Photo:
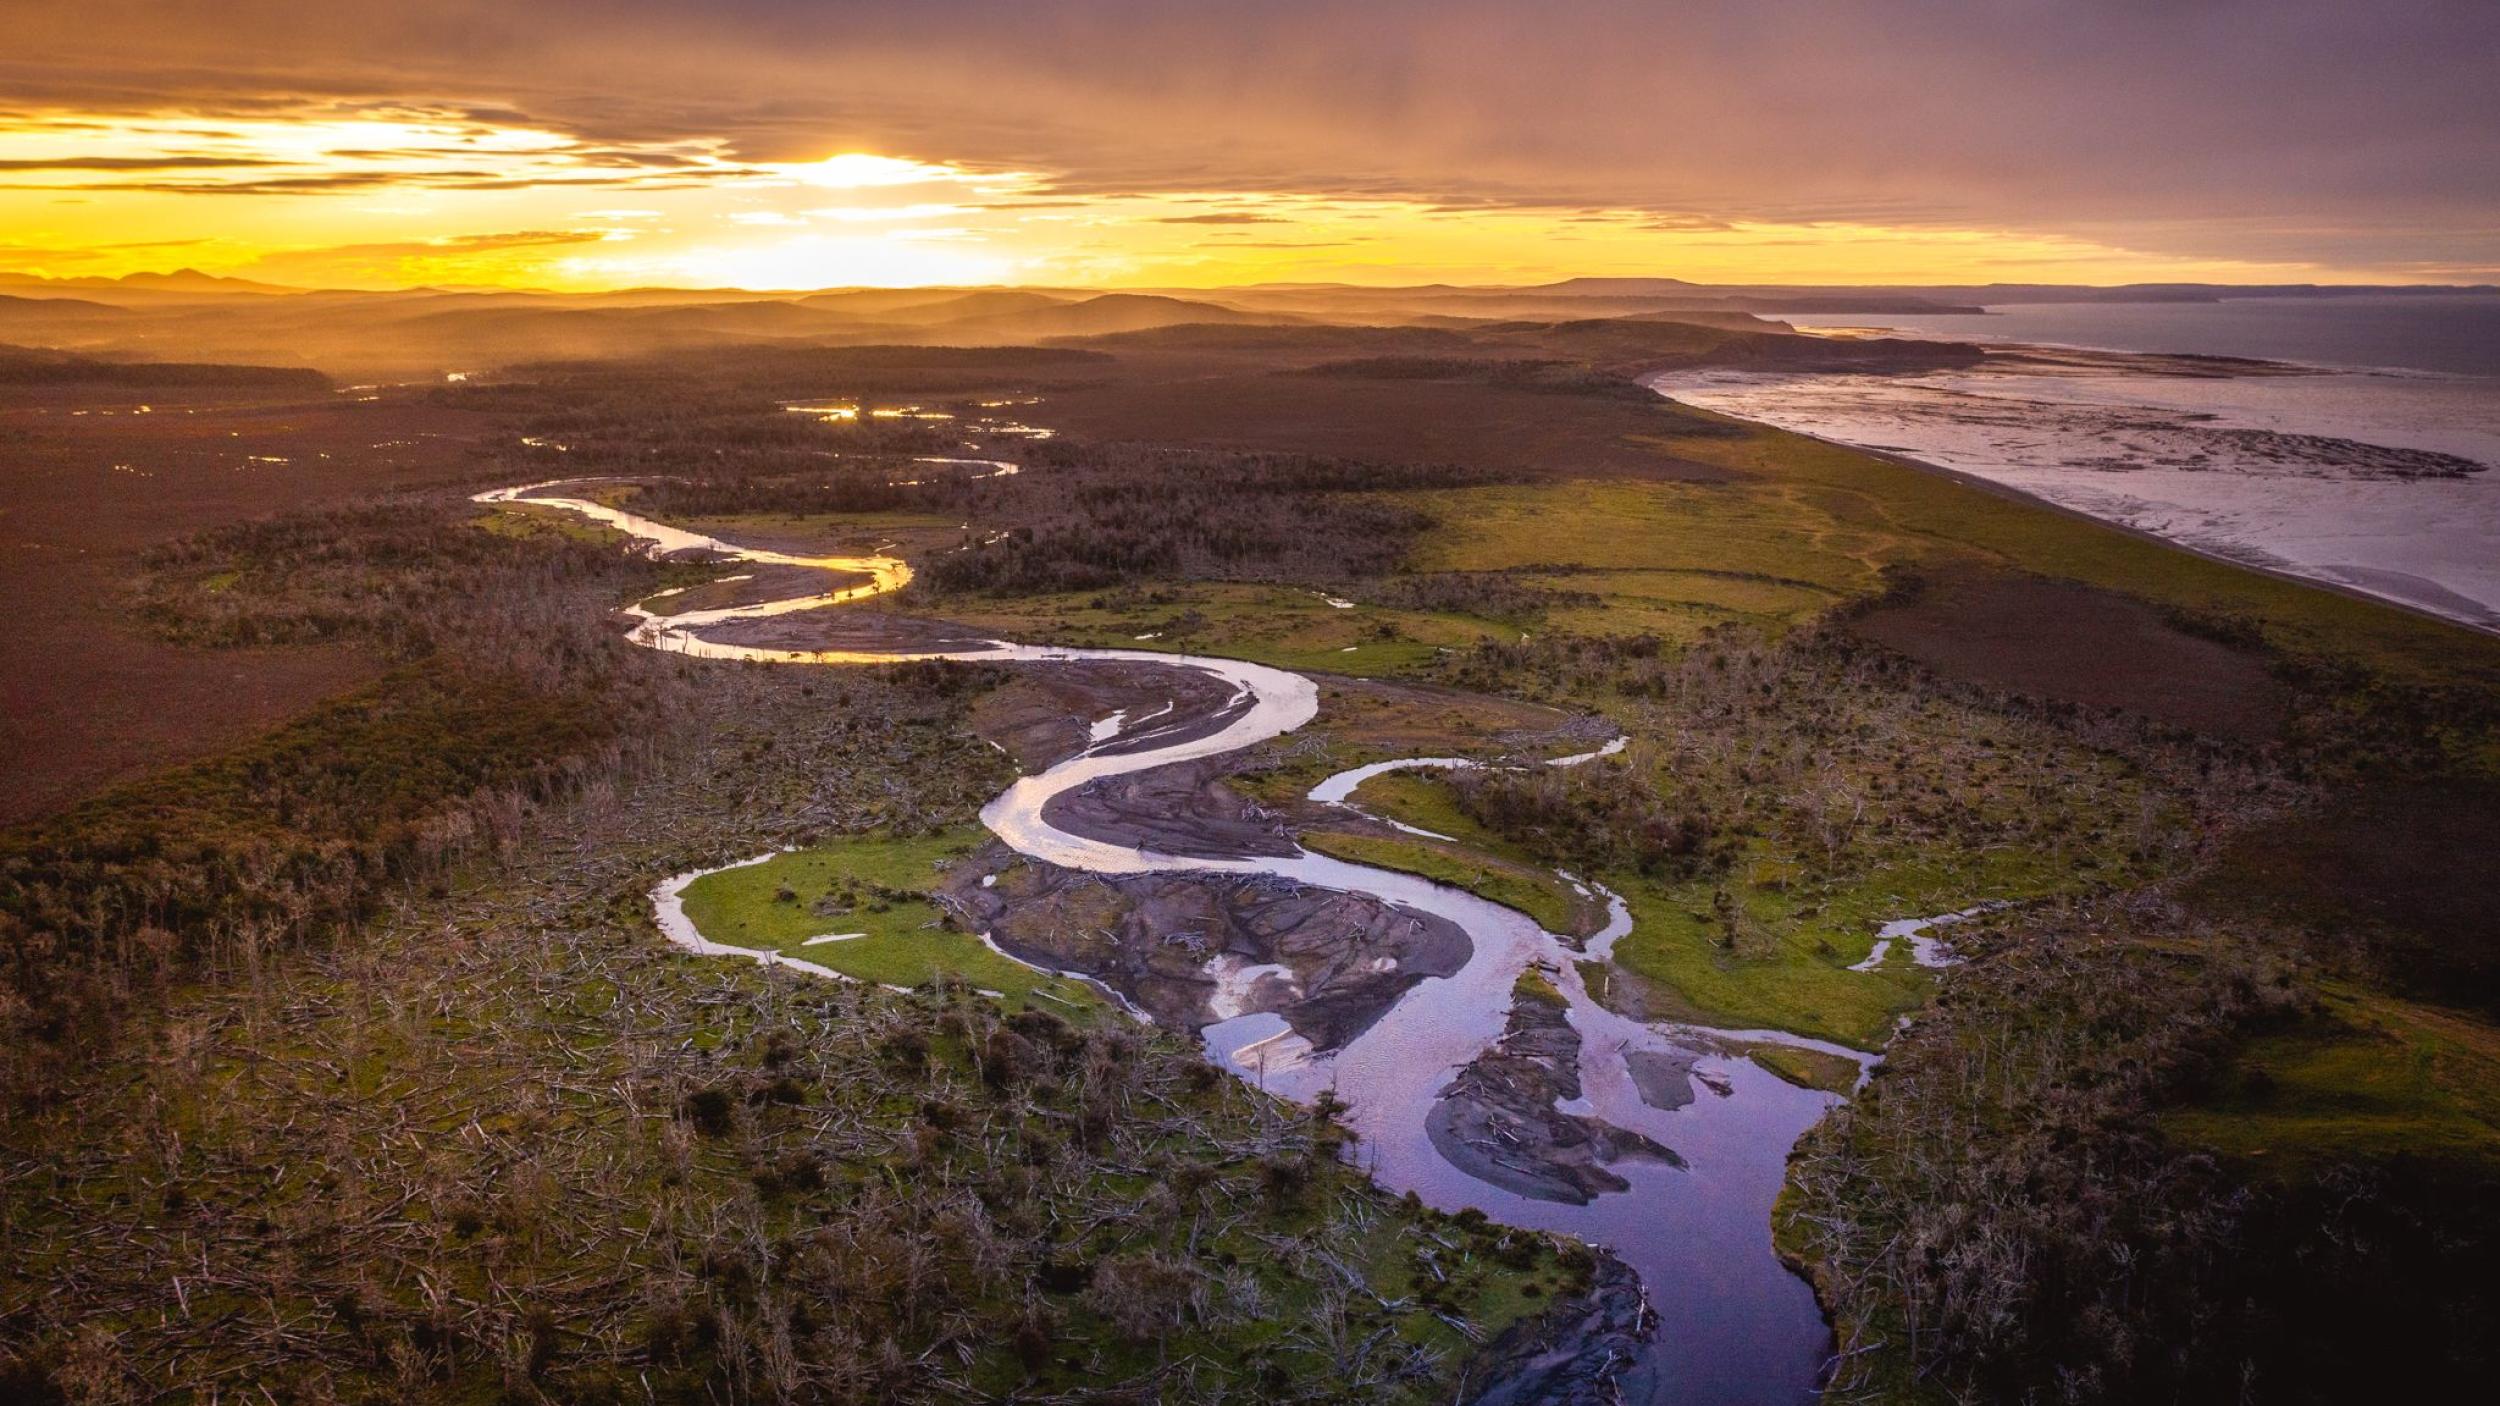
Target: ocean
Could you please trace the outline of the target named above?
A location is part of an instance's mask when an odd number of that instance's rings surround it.
[[[2060,505],[2168,538],[2209,553],[2370,593],[2478,628],[2500,632],[2500,295],[2360,296],[2310,299],[2250,298],[2208,304],[2020,304],[1982,315],[1791,317],[1798,328],[1833,335],[1907,335],[1979,342],[2017,354],[1969,370],[1904,376],[1710,371],[1659,376],[1652,384],[1677,400],[1833,440],[1890,451],[2003,483]],[[2179,357],[2236,357],[2275,365],[2224,368]]]

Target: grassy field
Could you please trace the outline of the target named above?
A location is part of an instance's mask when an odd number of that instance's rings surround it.
[[[1754,1041],[1739,1046],[1743,1053],[1757,1065],[1798,1087],[1845,1095],[1853,1092],[1863,1071],[1857,1061],[1822,1051],[1763,1041]]]
[[[1737,1028],[1779,1029],[1871,1049],[1880,1047],[1898,1016],[1926,999],[1935,983],[1900,943],[1870,972],[1848,970],[1870,954],[1882,923],[1963,910],[1981,902],[2019,900],[2140,877],[2116,836],[2086,836],[2070,854],[2011,846],[1971,849],[1948,843],[1870,839],[1841,866],[1770,838],[1756,838],[1719,873],[1682,882],[1602,870],[1583,875],[1619,892],[1632,908],[1635,928],[1614,947],[1615,962],[1645,984],[1643,999],[1657,1016]],[[1307,834],[1306,844],[1341,857],[1426,874],[1538,916],[1569,910],[1571,892],[1532,856],[1463,813],[1441,773],[1391,772],[1367,781],[1353,797],[1366,811],[1450,836],[1454,844]],[[1972,766],[1960,779],[1977,794],[1990,785],[1986,766]]]
[[[1774,628],[1808,616],[1851,596],[1877,592],[1881,566],[1900,558],[1905,544],[1890,534],[1836,521],[1799,494],[1776,484],[1612,481],[1512,485],[1455,490],[1435,495],[1431,509],[1443,524],[1418,555],[1419,570],[1523,570],[1526,581],[1597,593],[1604,604],[1556,611],[1549,628],[1608,634],[1654,632],[1671,639],[1689,639],[1710,624],[1742,622]]]
[[[2398,1157],[2477,1164],[2500,1163],[2500,1032],[2470,1017],[2338,983],[2326,986],[2318,1013],[2285,1030],[2242,1044],[2208,1100],[2164,1115],[2160,1122],[2169,1136],[2259,1167],[2270,1177],[2288,1177],[2337,1159]]]
[[[768,861],[712,873],[690,884],[683,895],[686,915],[709,940],[775,952],[821,965],[863,982],[906,988],[923,987],[943,977],[959,978],[1019,1009],[1036,1000],[1061,1010],[1095,1007],[1101,999],[1087,984],[1050,975],[997,953],[974,935],[962,931],[926,897],[944,866],[970,852],[985,836],[977,827],[961,827],[918,838],[848,837],[778,856]]]
[[[1353,792],[1352,801],[1366,811],[1429,830],[1485,854],[1523,864],[1533,863],[1532,858],[1461,811],[1436,771],[1392,771],[1369,778]]]
[[[623,532],[613,527],[586,519],[573,511],[524,502],[497,503],[478,515],[474,524],[482,530],[500,536],[524,540],[541,537],[554,537],[583,542],[622,543],[627,540]]]
[[[1408,677],[1428,670],[1445,651],[1517,634],[1509,627],[1465,617],[1363,605],[1337,606],[1315,590],[1220,581],[1129,592],[1091,592],[1007,600],[951,601],[943,609],[947,618],[1034,643],[1221,655],[1287,668],[1365,677]]]

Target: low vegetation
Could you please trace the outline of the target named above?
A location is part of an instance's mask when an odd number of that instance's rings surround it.
[[[1303,835],[1307,848],[1354,862],[1412,873],[1462,889],[1525,914],[1549,932],[1586,936],[1600,917],[1595,905],[1579,897],[1549,872],[1480,855],[1461,847],[1425,840],[1316,831]]]
[[[2258,1072],[2345,1020],[2279,952],[2151,900],[2046,909],[1963,940],[1976,959],[1955,975],[1942,1002],[1895,1042],[1867,1090],[1808,1137],[1794,1166],[1779,1234],[1814,1270],[1842,1334],[1841,1398],[2348,1401],[2395,1374],[2433,1394],[2468,1392],[2489,1372],[2487,1258],[2500,1231],[2487,1195],[2492,1135],[2486,1108],[2478,1146],[2459,1147],[2437,1122],[2439,1102],[2381,1086],[2393,1068],[2384,1055],[2347,1059],[2330,1079],[2272,1081]],[[2343,1143],[2297,1121],[2295,1103],[2327,1117],[2382,1119],[2374,1147]],[[2465,1086],[2489,1090],[2500,1075],[2488,1043],[2446,1050]],[[2266,1130],[2252,1139],[2227,1127],[2252,1102]],[[2162,1118],[2162,1113],[2221,1099],[2223,1112]]]
[[[601,618],[618,595],[656,584],[659,570],[606,546],[517,542],[475,531],[461,510],[438,506],[327,515],[235,529],[158,553],[147,595],[148,618],[168,634],[213,645],[347,639],[371,643],[399,663],[379,684],[327,706],[231,754],[102,796],[0,839],[0,938],[10,954],[0,1086],[13,1102],[47,1097],[76,1054],[109,1043],[119,1026],[177,983],[244,977],[281,949],[339,932],[404,884],[426,881],[508,829],[511,815],[631,764],[682,698],[672,671],[619,644]]]
[[[1408,780],[1404,786],[1440,795],[1439,810],[1406,799],[1396,818],[1455,834],[1425,815],[1456,815],[1518,856],[1606,883],[1631,902],[1636,927],[1614,950],[1626,981],[1609,988],[1612,999],[1653,1013],[1746,1028],[1775,1027],[1872,1048],[1930,989],[1928,974],[1897,962],[1859,973],[1881,923],[1957,911],[1973,904],[2123,886],[2194,861],[2203,827],[2236,823],[2293,794],[2242,748],[2145,732],[2143,725],[1946,685],[1837,631],[1812,627],[1775,641],[1724,628],[1681,650],[1653,636],[1542,635],[1526,642],[1490,642],[1441,663],[1443,678],[1605,711],[1633,740],[1627,752],[1570,768],[1490,768]]]
[[[909,823],[890,798],[960,825],[993,780],[987,750],[944,722],[954,698],[916,673],[842,675],[834,707],[825,680],[789,671],[716,670],[667,747],[633,778],[515,812],[496,852],[393,895],[350,943],[264,961],[252,980],[170,998],[147,1041],[127,1043],[89,1070],[80,1102],[13,1119],[0,1161],[0,1393],[13,1400],[213,1399],[246,1382],[279,1398],[886,1402],[994,1397],[1165,1400],[1444,1400],[1464,1382],[1478,1344],[1587,1282],[1586,1253],[1387,1200],[1347,1165],[1328,1113],[1288,1110],[1215,1073],[1187,1046],[1128,1023],[1010,1010],[947,978],[906,995],[675,954],[650,935],[643,895],[653,875],[836,829],[863,838],[819,843],[853,885],[895,884],[955,843],[956,830],[898,846],[867,835]]]

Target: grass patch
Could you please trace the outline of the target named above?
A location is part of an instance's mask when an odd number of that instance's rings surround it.
[[[505,502],[496,504],[473,520],[477,527],[491,534],[517,540],[558,539],[577,542],[603,544],[621,543],[627,540],[625,534],[613,527],[584,518],[573,512],[525,502]]]
[[[1541,971],[1532,966],[1521,972],[1514,985],[1514,1001],[1532,1001],[1559,1009],[1567,1005],[1566,999],[1550,979]]]
[[[1444,525],[1415,554],[1420,570],[1566,569],[1550,573],[1528,572],[1526,583],[1596,593],[1604,604],[1556,611],[1547,628],[1597,634],[1655,633],[1670,640],[1690,640],[1713,623],[1750,622],[1775,631],[1847,598],[1880,590],[1880,568],[1903,553],[1905,545],[1888,534],[1846,528],[1774,485],[1752,482],[1712,485],[1670,482],[1570,482],[1465,489],[1434,494],[1431,506]]]
[[[1370,813],[1436,832],[1472,849],[1517,864],[1533,867],[1534,859],[1509,841],[1462,813],[1438,770],[1387,772],[1364,781],[1351,798],[1355,804]]]
[[[1802,1088],[1843,1095],[1851,1093],[1856,1087],[1862,1068],[1855,1060],[1822,1051],[1764,1042],[1754,1042],[1741,1047],[1743,1053],[1757,1065],[1785,1081]]]
[[[1395,838],[1312,832],[1301,837],[1306,847],[1341,859],[1411,873],[1470,892],[1525,914],[1551,932],[1583,935],[1594,930],[1593,905],[1579,898],[1557,878],[1528,867],[1475,854],[1460,847],[1406,837]]]
[[[2334,1159],[2408,1157],[2489,1165],[2500,1161],[2500,1031],[2451,1013],[2346,986],[2327,990],[2322,1012],[2292,1029],[2260,1037],[2238,1048],[2211,1096],[2194,1108],[2165,1114],[2160,1125],[2172,1138],[2258,1165],[2270,1176],[2290,1177]]]
[[[1100,999],[1088,985],[1041,972],[994,951],[974,935],[962,931],[927,897],[944,867],[977,846],[983,832],[968,825],[917,838],[858,837],[841,839],[699,878],[684,891],[685,914],[712,941],[774,952],[814,963],[864,982],[915,989],[950,976],[999,995],[1014,1009],[1037,999],[1060,1008],[1095,1005]],[[824,943],[809,940],[837,934],[860,934]]]
[[[1658,1015],[1735,1028],[1779,1029],[1870,1050],[1881,1047],[1899,1015],[1925,999],[1933,984],[1930,974],[1906,961],[1906,944],[1897,944],[1901,956],[1865,973],[1847,969],[1870,954],[1880,923],[1959,910],[1981,901],[2032,897],[2072,886],[2073,872],[2067,862],[2013,849],[1968,856],[1922,857],[1878,866],[1864,876],[1815,882],[1798,879],[1794,865],[1769,857],[1740,862],[1727,878],[1670,883],[1601,875],[1628,900],[1636,925],[1613,949],[1616,963],[1651,982],[1650,1000]]]

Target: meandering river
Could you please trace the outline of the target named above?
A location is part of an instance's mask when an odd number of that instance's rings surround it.
[[[481,493],[478,501],[564,509],[624,531],[655,555],[700,551],[717,559],[820,569],[861,583],[762,603],[665,615],[635,606],[635,643],[704,658],[812,665],[945,660],[1146,663],[1209,674],[1233,690],[1213,729],[1167,721],[1158,729],[1103,729],[1092,748],[1017,781],[982,810],[983,823],[1011,848],[1033,860],[1096,873],[1194,872],[1267,875],[1303,885],[1359,893],[1455,923],[1473,944],[1470,958],[1454,976],[1422,979],[1362,1033],[1334,1052],[1315,1053],[1273,1013],[1240,1014],[1202,1033],[1210,1059],[1277,1094],[1305,1102],[1330,1089],[1350,1106],[1343,1120],[1359,1134],[1358,1157],[1381,1184],[1451,1212],[1473,1205],[1504,1224],[1565,1233],[1607,1247],[1637,1270],[1660,1325],[1647,1353],[1625,1376],[1624,1399],[1657,1403],[1795,1403],[1813,1398],[1831,1339],[1808,1287],[1773,1254],[1769,1221],[1792,1144],[1836,1100],[1785,1082],[1729,1049],[1734,1041],[1789,1044],[1868,1062],[1859,1052],[1778,1032],[1655,1026],[1610,1012],[1586,990],[1580,963],[1604,963],[1632,921],[1621,899],[1596,888],[1611,912],[1605,930],[1578,945],[1512,909],[1420,877],[1301,851],[1289,857],[1200,858],[1161,854],[1056,828],[1043,814],[1051,799],[1102,778],[1231,753],[1292,732],[1317,715],[1318,689],[1310,677],[1256,663],[1136,650],[1052,648],[993,641],[973,647],[894,653],[753,647],[702,638],[708,627],[829,606],[900,589],[912,572],[894,556],[810,557],[739,546],[564,493],[562,481]],[[1519,975],[1537,964],[1567,1000],[1567,1019],[1580,1036],[1581,1097],[1562,1111],[1599,1118],[1674,1150],[1684,1165],[1630,1158],[1610,1167],[1631,1186],[1580,1205],[1531,1198],[1481,1180],[1447,1160],[1427,1132],[1427,1117],[1453,1076],[1503,1036]],[[661,925],[671,940],[700,953],[752,957],[834,976],[817,965],[704,940],[676,900],[695,875],[679,875],[653,893]],[[1646,1051],[1691,1067],[1698,1088],[1680,1108],[1653,1107],[1633,1079],[1627,1056]],[[1361,779],[1391,766],[1459,766],[1457,759],[1419,758],[1346,772],[1315,787],[1313,799],[1343,804]]]

